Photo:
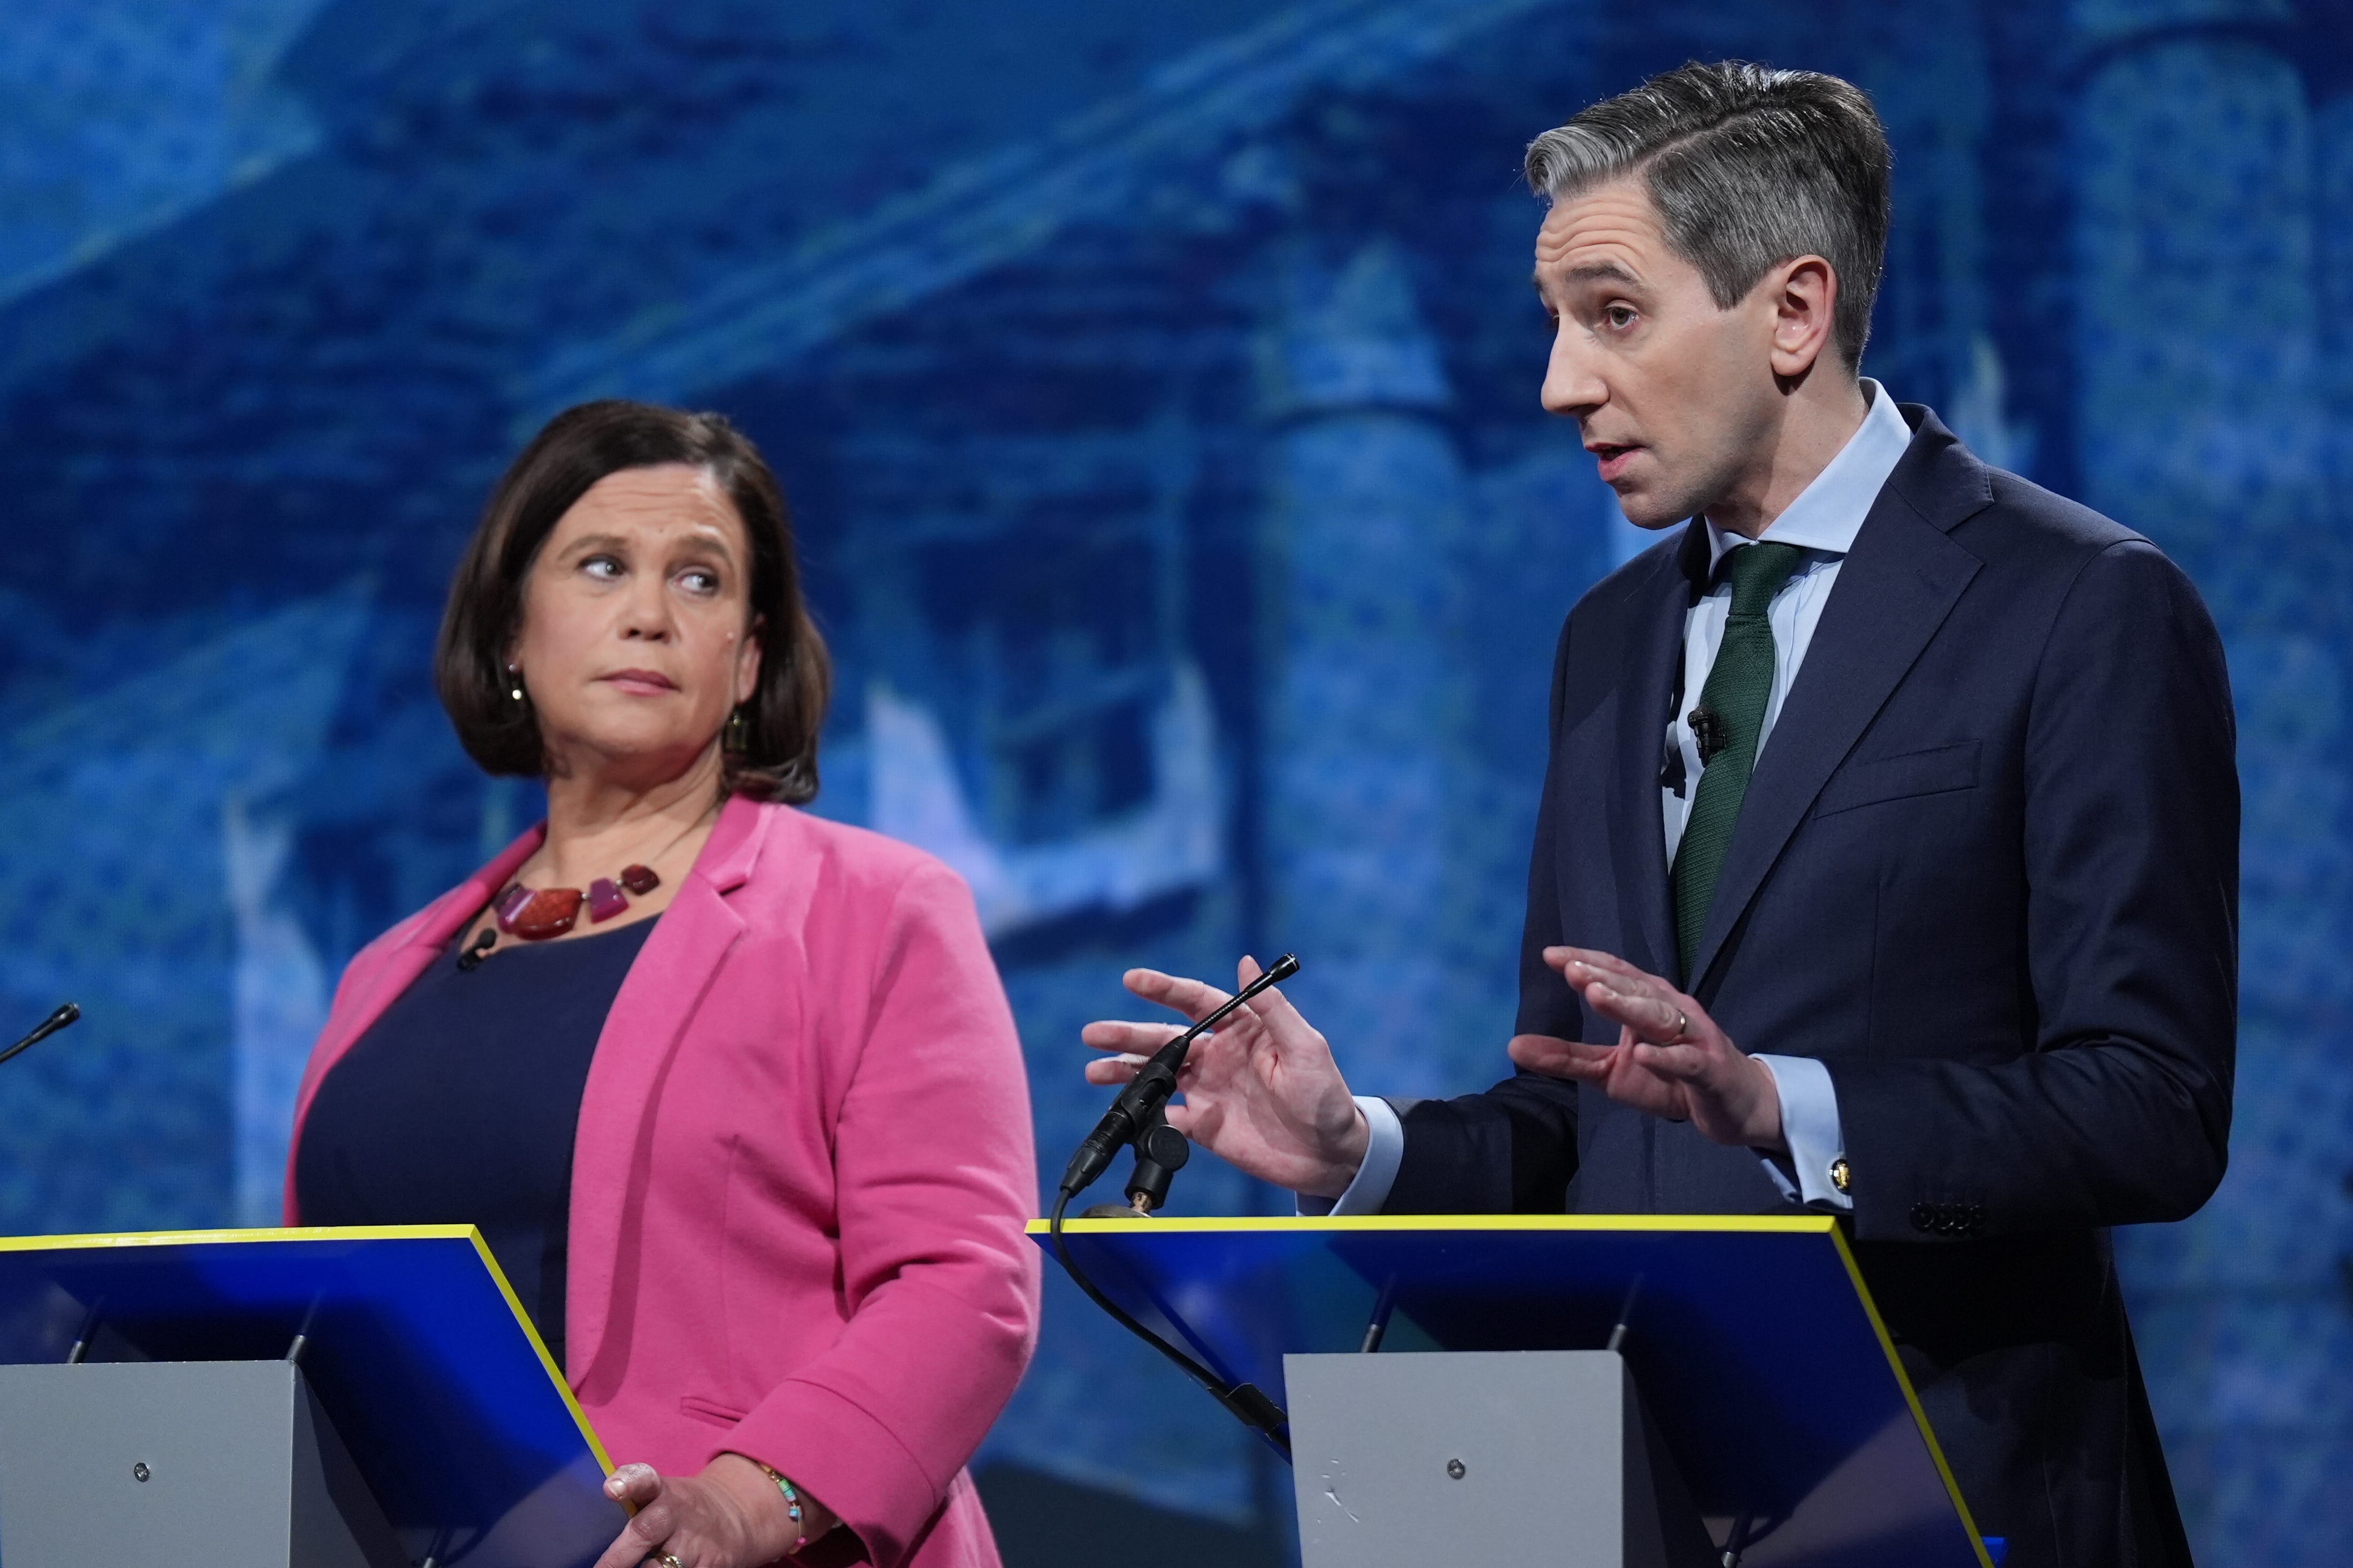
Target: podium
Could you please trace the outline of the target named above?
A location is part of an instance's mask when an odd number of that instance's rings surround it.
[[[1496,1563],[1736,1563],[1739,1568],[1995,1568],[2002,1543],[1980,1541],[1841,1233],[1830,1216],[1510,1216],[1071,1220],[1062,1233],[1072,1261],[1120,1306],[1229,1381],[1253,1383],[1288,1410],[1304,1563],[1468,1561]]]
[[[0,1238],[0,1559],[10,1568],[586,1568],[611,1542],[627,1517],[600,1489],[611,1465],[480,1236],[467,1226]]]

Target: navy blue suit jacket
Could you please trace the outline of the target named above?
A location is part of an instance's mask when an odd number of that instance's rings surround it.
[[[2140,535],[1973,458],[1924,407],[1904,408],[1916,434],[1857,536],[1751,782],[1686,988],[1744,1048],[1821,1058],[1835,1086],[1852,1178],[1852,1240],[1981,1531],[2010,1541],[2010,1568],[2189,1560],[2133,1353],[2105,1227],[2186,1217],[2213,1191],[2224,1166],[2234,1049],[2238,799],[2231,702],[2218,634],[2186,576]],[[1709,560],[1699,523],[1598,584],[1569,614],[1556,655],[1550,762],[1534,847],[1518,1029],[1604,1043],[1618,1037],[1538,956],[1561,942],[1611,952],[1654,973],[1678,974],[1658,779],[1685,618]],[[1388,1212],[1787,1213],[1756,1157],[1564,1082],[1524,1073],[1478,1096],[1400,1104],[1406,1139]]]

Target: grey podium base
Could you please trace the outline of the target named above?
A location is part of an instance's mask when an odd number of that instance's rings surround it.
[[[14,1568],[410,1568],[407,1559],[296,1364],[286,1362],[222,1362],[0,1365],[0,1561]]]
[[[1283,1360],[1303,1568],[1424,1568],[1434,1563],[1477,1563],[1488,1568],[1713,1568],[1717,1556],[1680,1476],[1648,1420],[1619,1354],[1603,1351],[1286,1355]]]

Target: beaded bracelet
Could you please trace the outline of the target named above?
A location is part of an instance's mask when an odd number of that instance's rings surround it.
[[[754,1460],[754,1464],[776,1485],[787,1505],[788,1514],[797,1535],[790,1552],[797,1553],[808,1544],[808,1539],[803,1527],[804,1510],[800,1496],[793,1483],[778,1471],[764,1462]]]

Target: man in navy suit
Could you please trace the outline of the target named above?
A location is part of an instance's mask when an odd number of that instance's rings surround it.
[[[2188,579],[2140,535],[1975,458],[1925,407],[1899,405],[1857,372],[1887,230],[1889,149],[1867,98],[1835,78],[1694,64],[1586,110],[1529,148],[1530,180],[1552,203],[1536,241],[1535,285],[1557,323],[1543,401],[1579,427],[1630,521],[1675,532],[1588,592],[1560,633],[1552,689],[1550,756],[1531,866],[1514,1079],[1452,1101],[1387,1101],[1352,1097],[1324,1039],[1277,995],[1193,1050],[1172,1123],[1240,1167],[1298,1192],[1309,1212],[1771,1212],[1802,1206],[1839,1214],[1981,1531],[2008,1540],[2010,1568],[2189,1561],[2112,1268],[2106,1226],[2184,1218],[2211,1194],[2224,1168],[2234,1047],[2238,803],[2230,699],[2218,636]],[[1205,984],[1137,970],[1130,989],[1198,1017],[1223,996]],[[1085,1038],[1111,1052],[1149,1051],[1171,1026],[1099,1022]],[[1134,1070],[1115,1057],[1088,1068],[1103,1084]]]

